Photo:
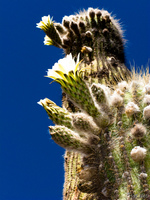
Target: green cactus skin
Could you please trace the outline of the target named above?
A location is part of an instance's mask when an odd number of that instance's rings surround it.
[[[82,60],[76,73],[70,72],[64,75],[64,79],[55,79],[61,85],[63,92],[63,109],[48,99],[39,101],[50,118],[57,125],[50,128],[50,134],[55,142],[67,150],[64,157],[65,161],[65,179],[63,195],[63,200],[150,200],[150,100],[150,94],[149,73],[138,74],[133,71],[131,74],[125,66],[124,47],[124,42],[121,29],[117,21],[106,11],[97,9],[89,8],[88,10],[76,15],[63,18],[62,24],[52,22],[51,20],[45,25],[42,28],[49,38],[46,39],[45,43],[56,46],[63,49],[66,54],[72,53],[75,59],[80,51]]]

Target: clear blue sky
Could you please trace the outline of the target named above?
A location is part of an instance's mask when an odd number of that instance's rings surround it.
[[[126,47],[126,52],[127,60],[133,65],[135,61],[136,66],[147,65],[150,58],[150,13],[150,0],[99,0],[78,0],[74,1],[62,0],[53,1],[47,0],[4,0],[0,2],[0,96],[0,112],[1,116],[0,125],[0,200],[61,200],[62,196],[63,180],[64,176],[63,169],[63,161],[64,149],[56,145],[50,138],[48,131],[48,126],[52,124],[48,118],[45,111],[36,103],[42,98],[48,97],[59,105],[61,105],[61,89],[57,83],[49,84],[50,79],[44,77],[48,68],[51,68],[56,61],[63,57],[62,51],[54,47],[43,46],[44,33],[36,28],[36,23],[40,21],[41,17],[49,14],[54,17],[54,21],[61,22],[63,16],[72,14],[84,8],[93,7],[104,8],[116,15],[121,21],[125,30],[125,37],[128,41]]]

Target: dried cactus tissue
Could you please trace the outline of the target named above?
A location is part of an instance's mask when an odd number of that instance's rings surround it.
[[[62,91],[62,108],[47,98],[43,99],[38,102],[46,111],[50,119],[54,122],[55,126],[49,126],[51,138],[60,146],[66,149],[64,158],[65,178],[63,193],[63,200],[150,200],[150,78],[149,71],[138,73],[134,70],[130,71],[126,66],[126,61],[124,53],[124,46],[125,42],[122,29],[118,21],[114,18],[105,10],[89,8],[87,11],[85,10],[76,15],[64,16],[61,23],[56,23],[50,15],[42,17],[41,21],[36,26],[45,32],[44,45],[53,45],[64,50],[65,57],[54,64],[52,68],[47,70],[47,77],[61,85]]]

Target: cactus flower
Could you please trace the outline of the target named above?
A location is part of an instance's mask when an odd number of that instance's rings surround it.
[[[79,54],[76,62],[75,61],[73,58],[71,52],[70,54],[65,57],[66,58],[61,59],[56,63],[54,65],[52,68],[53,69],[48,69],[47,76],[48,77],[54,79],[54,80],[58,78],[61,79],[63,79],[63,76],[60,74],[67,74],[72,71],[75,72],[77,69],[79,62]]]

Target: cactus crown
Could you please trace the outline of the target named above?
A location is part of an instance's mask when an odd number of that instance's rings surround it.
[[[124,40],[122,36],[122,31],[118,21],[113,18],[107,11],[97,9],[89,8],[88,10],[75,15],[65,16],[62,21],[62,24],[56,23],[49,17],[44,16],[41,22],[37,23],[37,27],[42,29],[46,34],[44,41],[44,44],[49,45],[53,45],[63,49],[66,55],[71,53],[75,60],[80,52],[80,59],[83,60],[83,65],[80,67],[86,69],[84,73],[84,78],[89,80],[89,76],[95,80],[97,77],[97,81],[106,84],[110,83],[112,84],[116,84],[120,81],[129,79],[130,73],[125,66],[124,44]]]
[[[44,43],[48,45],[53,45],[63,49],[67,55],[64,59],[59,60],[48,72],[47,76],[53,79],[61,85],[63,92],[63,108],[59,107],[53,102],[48,99],[40,100],[39,104],[43,106],[50,118],[57,125],[49,127],[52,138],[57,144],[71,152],[76,153],[66,153],[66,180],[64,192],[64,199],[82,199],[111,199],[115,200],[138,199],[150,199],[150,193],[149,189],[150,181],[150,117],[150,86],[148,73],[141,75],[134,73],[131,74],[125,66],[122,33],[117,21],[113,19],[107,11],[89,8],[88,10],[76,15],[66,16],[62,19],[62,24],[54,23],[50,17],[43,17],[41,22],[36,25],[47,34]],[[79,52],[80,56],[81,63],[79,61]]]
[[[119,24],[117,20],[110,16],[108,12],[104,10],[89,8],[88,11],[81,12],[80,14],[75,15],[65,16],[62,21],[62,24],[53,22],[48,15],[47,23],[42,25],[40,22],[37,26],[43,29],[46,34],[44,44],[49,45],[53,45],[60,48],[64,49],[66,54],[72,53],[73,57],[77,57],[77,52],[81,52],[81,59],[88,55],[87,62],[91,62],[95,57],[103,56],[108,57],[114,57],[122,63],[126,62],[125,61],[124,52],[124,41],[122,37],[122,31]],[[45,22],[45,18],[43,18],[43,23]]]

